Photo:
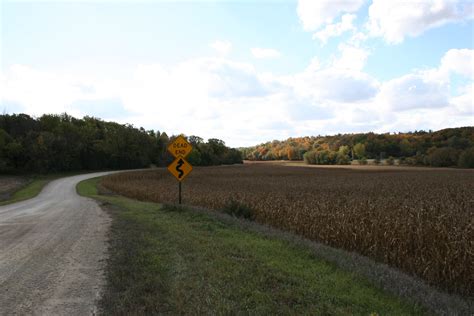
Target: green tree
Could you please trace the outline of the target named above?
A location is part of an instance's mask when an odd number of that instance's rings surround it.
[[[458,162],[458,166],[462,168],[474,168],[474,147],[464,150],[461,154],[460,154]]]
[[[432,148],[427,152],[427,156],[425,158],[425,164],[432,166],[439,167],[443,167],[456,166],[458,163],[459,151],[453,148],[444,147],[442,148]]]
[[[344,145],[339,147],[336,157],[336,161],[335,162],[340,165],[343,165],[350,164],[350,160],[349,155],[350,150],[349,146],[344,146]]]
[[[412,145],[408,139],[403,139],[400,143],[400,149],[401,155],[406,156],[412,156],[414,153],[414,149]]]
[[[341,146],[340,146],[338,150],[338,154],[343,155],[348,155],[350,151],[350,150],[349,146],[343,146],[345,145]]]
[[[362,143],[358,143],[353,147],[354,153],[356,158],[360,159],[365,157],[366,153],[365,145]]]
[[[192,150],[188,156],[186,158],[191,165],[193,165],[198,166],[196,165],[201,165],[202,162],[201,157],[201,153],[198,148],[197,146],[194,146]]]

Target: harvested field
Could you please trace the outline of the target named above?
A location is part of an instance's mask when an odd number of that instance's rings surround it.
[[[252,210],[256,221],[274,226],[332,246],[360,253],[423,278],[431,284],[465,296],[474,296],[474,171],[461,170],[359,170],[292,167],[263,164],[248,164],[250,165],[196,168],[183,184],[183,203],[219,210],[235,204],[246,206]],[[177,181],[164,169],[149,171],[140,171],[108,176],[102,181],[105,187],[120,194],[138,199],[174,204],[177,200]]]

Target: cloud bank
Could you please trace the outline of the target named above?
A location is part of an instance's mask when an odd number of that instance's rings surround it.
[[[438,128],[454,125],[473,125],[473,117],[465,114],[472,113],[472,83],[466,86],[457,95],[450,92],[450,77],[461,74],[472,79],[472,62],[473,50],[449,50],[440,61],[438,68],[414,72],[381,83],[358,67],[339,67],[337,60],[324,68],[315,60],[302,72],[287,77],[257,72],[253,65],[222,58],[204,58],[188,60],[170,68],[157,64],[138,65],[126,80],[91,80],[63,74],[45,72],[23,65],[13,65],[1,77],[2,100],[17,103],[24,107],[26,112],[34,115],[65,112],[80,116],[89,115],[91,111],[103,115],[105,119],[113,119],[173,133],[201,134],[205,137],[221,137],[234,146],[253,144],[257,141],[301,135],[349,131],[419,129],[423,127]],[[111,104],[116,104],[115,111],[110,111]]]

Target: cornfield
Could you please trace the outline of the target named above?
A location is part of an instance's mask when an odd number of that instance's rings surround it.
[[[289,167],[264,164],[250,164],[239,166],[196,168],[183,183],[183,203],[222,211],[230,202],[241,204],[253,210],[256,221],[277,227],[332,246],[357,252],[420,277],[429,283],[454,293],[472,297],[474,293],[474,172],[458,170],[359,170]],[[101,183],[110,190],[132,198],[167,203],[177,203],[177,182],[164,168],[151,171],[141,171],[110,175]]]

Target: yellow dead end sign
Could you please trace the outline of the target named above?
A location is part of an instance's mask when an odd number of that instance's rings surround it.
[[[168,149],[169,152],[175,157],[185,157],[192,151],[192,147],[191,145],[184,137],[180,135],[173,142],[169,144]]]
[[[180,157],[178,157],[168,166],[168,170],[178,181],[182,181],[192,170],[192,165],[187,162],[184,158]]]
[[[168,170],[179,182],[179,204],[181,204],[181,182],[192,170],[192,165],[184,159],[192,150],[192,146],[184,137],[180,135],[168,146],[168,150],[176,159],[168,166]]]

